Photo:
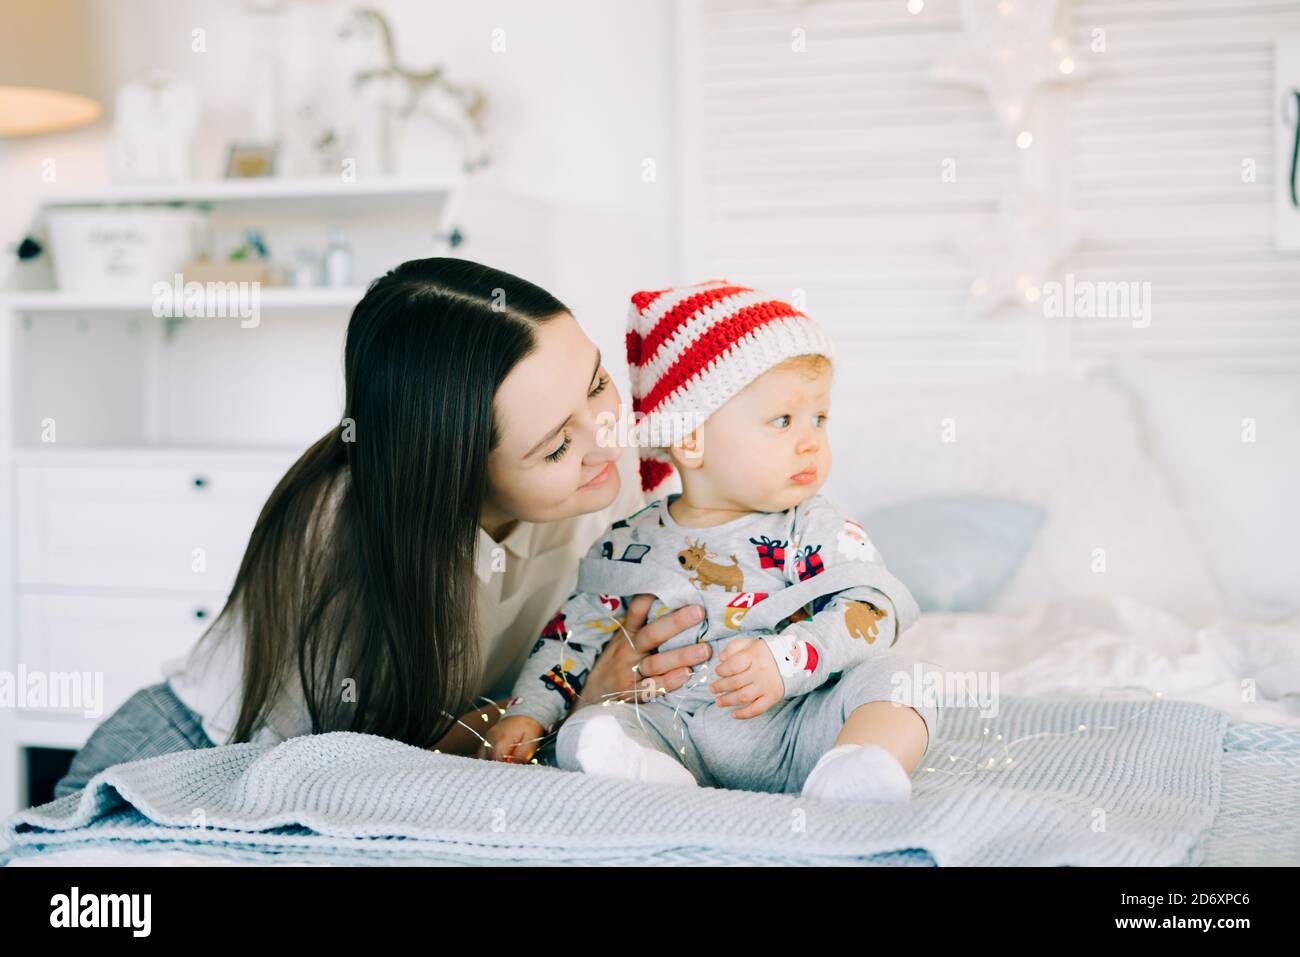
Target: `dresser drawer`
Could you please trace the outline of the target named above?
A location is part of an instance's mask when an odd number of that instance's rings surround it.
[[[16,470],[18,529],[17,571],[19,584],[161,589],[228,593],[259,512],[289,463],[267,468],[237,468],[196,459],[183,463],[144,467],[116,466],[20,465]]]
[[[102,714],[89,716],[99,721],[142,687],[162,681],[161,663],[187,654],[224,605],[223,594],[198,594],[181,597],[149,598],[43,594],[20,590],[17,597],[17,663],[22,665],[29,679],[38,672],[48,681],[51,675],[90,675],[88,693],[97,675],[102,675]],[[85,716],[81,707],[34,708],[40,713]],[[52,704],[69,705],[66,700]]]

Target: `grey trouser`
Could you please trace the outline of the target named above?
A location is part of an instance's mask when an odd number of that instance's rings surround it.
[[[55,786],[53,795],[57,798],[84,788],[91,778],[100,771],[113,765],[177,751],[214,747],[213,743],[203,731],[200,718],[177,698],[166,681],[140,689],[96,727],[85,744],[75,756],[67,773]]]
[[[702,786],[782,793],[797,793],[819,758],[832,747],[843,725],[855,708],[870,702],[895,700],[899,681],[915,682],[914,660],[903,655],[885,654],[869,658],[806,695],[782,700],[758,717],[735,719],[732,707],[718,708],[705,680],[687,690],[679,689],[645,705],[631,702],[580,708],[559,729],[555,747],[556,766],[569,770],[580,770],[575,757],[576,742],[585,722],[611,714],[634,741],[676,757]],[[938,706],[931,698],[911,698],[929,733],[927,754],[938,731]],[[924,664],[925,673],[935,670]]]

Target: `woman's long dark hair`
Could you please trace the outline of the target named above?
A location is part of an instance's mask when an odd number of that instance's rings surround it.
[[[487,458],[501,438],[492,403],[503,378],[535,348],[534,326],[568,309],[543,289],[507,273],[461,259],[431,258],[406,262],[372,282],[351,316],[345,340],[345,418],[307,450],[281,479],[260,513],[227,603],[205,637],[219,640],[217,623],[234,620],[243,643],[242,697],[232,742],[247,741],[266,721],[296,675],[310,714],[313,731],[359,730],[426,747],[438,740],[475,698],[480,672],[475,560],[481,510],[487,489]]]

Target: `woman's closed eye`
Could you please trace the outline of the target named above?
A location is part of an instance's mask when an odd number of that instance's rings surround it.
[[[547,460],[553,462],[559,461],[564,455],[572,441],[572,436],[566,431],[561,445],[553,452],[546,456]],[[589,394],[589,398],[593,398],[603,392],[611,380],[602,372],[598,385]]]
[[[553,452],[545,456],[548,461],[555,462],[562,458],[571,443],[572,437],[567,431],[565,431],[563,440],[560,446]]]

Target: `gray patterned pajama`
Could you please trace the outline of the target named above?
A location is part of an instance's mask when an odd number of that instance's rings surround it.
[[[573,745],[585,721],[611,713],[637,742],[676,756],[702,785],[774,792],[797,792],[818,758],[832,747],[847,717],[860,705],[875,701],[908,700],[925,721],[932,741],[938,726],[935,706],[904,697],[917,678],[912,660],[889,650],[920,613],[910,592],[888,572],[862,527],[820,494],[783,513],[755,513],[709,529],[679,526],[666,508],[674,496],[659,499],[608,529],[581,561],[577,589],[542,631],[515,685],[505,716],[528,715],[549,731],[559,727],[554,756],[559,767],[577,770]],[[600,651],[609,640],[617,640],[628,600],[642,591],[656,596],[649,613],[651,619],[683,605],[700,604],[706,609],[705,621],[662,644],[660,651],[708,641],[714,652],[683,687],[646,704],[623,701],[585,707],[564,721]],[[757,718],[736,719],[731,708],[718,708],[708,687],[723,647],[742,635],[764,641],[775,658],[784,684],[783,699]]]

